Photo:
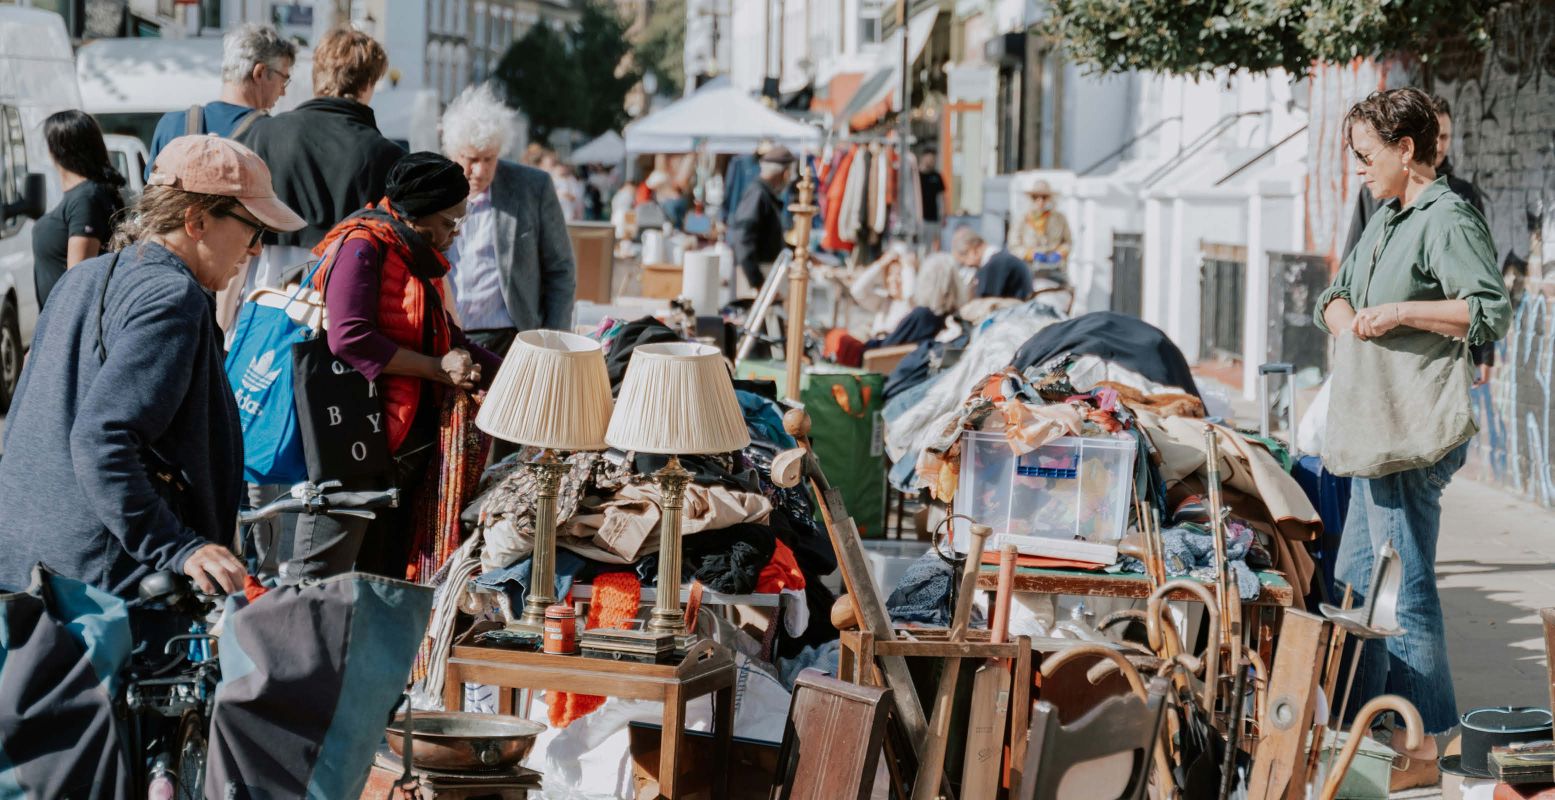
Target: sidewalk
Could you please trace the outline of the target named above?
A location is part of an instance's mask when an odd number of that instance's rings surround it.
[[[1551,699],[1542,628],[1537,610],[1555,606],[1555,561],[1549,554],[1555,511],[1519,499],[1503,490],[1462,478],[1450,484],[1442,499],[1442,526],[1438,544],[1437,571],[1458,710],[1494,705],[1550,706]],[[1455,777],[1445,776],[1442,790],[1399,793],[1394,798],[1459,798]]]

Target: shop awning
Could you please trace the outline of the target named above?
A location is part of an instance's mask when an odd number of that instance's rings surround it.
[[[751,153],[759,142],[768,140],[796,149],[818,148],[822,137],[819,129],[778,113],[739,89],[724,86],[704,89],[671,104],[626,127],[624,138],[627,154],[658,153],[688,153],[703,147],[714,153]]]
[[[834,116],[833,128],[858,130],[871,127],[893,109],[900,108],[902,101],[896,97],[901,81],[901,32],[899,28],[880,46],[877,66],[858,83],[858,88],[847,100],[841,111]],[[931,34],[939,12],[938,4],[932,4],[910,19],[908,26],[908,64],[914,64],[921,55]],[[845,75],[839,75],[833,78],[832,86],[835,93]]]

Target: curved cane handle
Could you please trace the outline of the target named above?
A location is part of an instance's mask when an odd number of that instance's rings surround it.
[[[1168,595],[1178,590],[1194,595],[1208,610],[1210,628],[1207,652],[1200,657],[1204,668],[1203,704],[1205,708],[1214,709],[1219,680],[1219,661],[1220,621],[1217,603],[1213,594],[1197,581],[1178,579],[1163,584],[1155,589],[1148,598],[1147,610],[1150,645],[1161,653],[1164,642],[1163,635],[1162,615]]]
[[[1364,735],[1375,718],[1386,711],[1393,711],[1402,717],[1406,732],[1405,749],[1416,750],[1423,742],[1423,722],[1417,709],[1408,700],[1396,695],[1384,695],[1375,698],[1360,709],[1348,733],[1347,741],[1336,762],[1331,766],[1320,796],[1320,800],[1334,800],[1356,754]]]
[[[1119,672],[1123,674],[1133,692],[1142,699],[1148,699],[1146,686],[1138,672],[1122,653],[1110,648],[1094,644],[1081,644],[1065,649],[1050,657],[1043,660],[1040,669],[1041,676],[1049,679],[1059,668],[1083,655],[1095,656],[1110,660],[1116,664]]]

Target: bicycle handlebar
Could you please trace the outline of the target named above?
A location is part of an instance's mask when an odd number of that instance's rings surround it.
[[[311,515],[335,515],[358,516],[370,519],[375,518],[372,509],[397,507],[399,502],[399,489],[390,489],[377,491],[338,491],[321,493],[303,497],[289,496],[280,498],[259,508],[240,512],[239,523],[245,525],[273,518],[284,513],[301,513]]]

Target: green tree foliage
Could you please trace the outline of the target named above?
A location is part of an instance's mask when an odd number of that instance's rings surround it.
[[[590,0],[584,4],[579,24],[559,32],[544,24],[535,25],[509,47],[496,68],[495,78],[505,89],[507,99],[527,115],[534,139],[544,142],[554,130],[575,129],[591,136],[622,127],[626,120],[623,99],[640,77],[625,60],[631,49],[625,38],[626,27],[615,11],[602,0]]]
[[[1076,63],[1106,72],[1150,70],[1189,75],[1206,75],[1223,68],[1263,72],[1281,67],[1294,74],[1304,74],[1316,63],[1343,63],[1358,57],[1410,55],[1429,62],[1447,42],[1465,36],[1478,43],[1486,43],[1485,16],[1497,0],[1050,0],[1052,14],[1042,32],[1056,40]]]
[[[670,97],[678,96],[685,82],[684,65],[686,14],[686,0],[657,0],[653,5],[648,21],[635,52],[635,60],[644,70],[652,69],[658,77],[658,93]]]

